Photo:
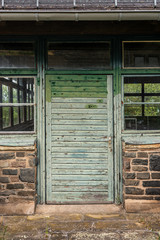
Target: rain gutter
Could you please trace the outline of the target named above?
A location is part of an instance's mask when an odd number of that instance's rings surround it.
[[[152,21],[159,21],[160,19],[160,10],[156,10],[144,11],[138,10],[130,11],[132,10],[120,11],[113,10],[105,11],[77,11],[73,10],[67,11],[46,11],[34,10],[36,11],[30,10],[25,11],[21,10],[18,11],[14,10],[0,10],[0,21],[141,21],[145,20]]]

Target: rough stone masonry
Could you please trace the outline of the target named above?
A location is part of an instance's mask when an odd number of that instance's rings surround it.
[[[36,196],[36,167],[37,163],[36,150],[36,146],[12,147],[0,146],[0,213],[4,215],[21,214],[33,214],[35,210]]]
[[[144,211],[148,212],[151,211],[156,212],[160,210],[160,144],[153,144],[149,145],[147,144],[141,145],[125,144],[124,142],[123,147],[123,185],[124,185],[123,189],[124,203],[126,211],[131,212],[135,212]]]

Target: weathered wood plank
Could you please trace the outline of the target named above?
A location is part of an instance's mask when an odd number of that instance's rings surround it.
[[[99,114],[103,114],[107,115],[107,109],[103,108],[105,109],[80,109],[82,110],[76,109],[53,109],[52,107],[51,113],[54,114],[61,114],[59,113],[66,114],[96,114],[94,115]]]
[[[54,92],[69,92],[73,93],[74,92],[90,92],[94,93],[93,92],[97,93],[101,92],[103,93],[107,93],[107,92],[106,88],[102,87],[52,87],[51,85],[51,91]]]
[[[102,159],[86,158],[78,158],[78,163],[81,164],[97,164],[97,163],[101,165],[102,164],[106,164],[107,167],[108,161],[107,155],[106,158]],[[72,165],[77,163],[77,159],[75,158],[52,158],[52,164],[72,164]]]
[[[103,148],[108,146],[108,143],[106,142],[52,142],[52,146],[53,148],[56,147],[89,147],[96,148],[100,147],[98,148]]]
[[[108,179],[107,180],[107,175],[79,175],[77,180],[77,175],[52,175],[52,180],[55,181],[53,180],[58,181],[63,181],[61,180],[66,181],[64,180],[71,181],[76,181],[74,180],[83,181],[107,181]]]
[[[77,180],[73,181],[66,181],[63,180],[59,181],[54,181],[52,184],[52,186],[98,186],[103,185],[101,186],[106,186],[108,185],[108,181],[85,181],[86,180],[80,181]]]
[[[78,147],[56,147],[52,148],[52,153],[77,153],[77,154],[82,153],[106,153],[108,152],[108,148],[107,147],[99,148],[85,147],[87,148],[83,147],[84,148]]]
[[[71,80],[73,81],[67,80],[69,81],[52,81],[51,83],[51,87],[64,87],[68,86],[77,87],[83,87],[81,86],[86,87],[105,87],[106,89],[107,85],[106,80],[104,81],[99,80],[95,81],[91,80],[85,81],[75,80]]]
[[[100,125],[104,126],[103,125],[107,126],[108,122],[107,120],[52,120],[52,123],[51,124],[55,126],[56,129],[56,125],[77,125],[75,124],[80,125],[87,125],[102,126]]]
[[[90,125],[92,126],[88,125],[52,125],[51,128],[51,130],[56,131],[60,131],[64,130],[65,131],[69,130],[74,131],[91,131],[89,130],[94,131],[106,131],[108,129],[106,125],[98,126],[92,125],[94,126]]]
[[[55,203],[56,202],[69,202],[73,201],[84,202],[102,202],[107,201],[107,196],[108,196],[107,192],[53,192],[52,195],[53,198],[51,199],[56,199]]]
[[[70,141],[73,145],[74,142],[78,142],[79,144],[81,142],[85,144],[85,143],[90,142],[97,142],[99,145],[99,142],[107,142],[108,140],[107,136],[69,136],[67,135],[63,136],[65,135],[59,136],[54,136],[53,134],[52,138],[52,142],[56,143],[57,145],[60,141],[60,144],[62,141],[65,145],[65,142],[69,143]]]
[[[81,136],[86,137],[90,136],[97,137],[102,137],[107,138],[108,132],[109,131],[77,131],[79,130],[75,131],[56,131],[52,130],[52,136],[62,136],[60,137],[67,136],[74,136],[72,137]]]
[[[102,115],[94,114],[96,115],[92,114],[53,114],[52,117],[52,119],[56,119],[56,120],[60,119],[69,120],[105,120],[107,119],[107,115],[103,114],[105,115],[100,114]]]
[[[96,170],[91,170],[75,169],[53,169],[52,167],[52,171],[53,175],[77,175],[77,178],[79,178],[79,175],[92,175],[96,176],[94,175],[107,175],[107,171],[105,170],[100,170],[102,169]]]
[[[61,153],[57,152],[59,153],[52,153],[52,157],[54,158],[91,158],[95,159],[100,158],[98,159],[102,158],[103,159],[107,157],[107,152],[105,153],[100,153],[102,152],[97,153],[93,152],[95,153]],[[78,159],[76,160],[79,161]]]
[[[90,98],[86,97],[88,98],[52,98],[52,102],[55,103],[102,103],[106,104],[107,102],[107,98]]]
[[[105,104],[95,103],[97,104],[87,103],[52,103],[52,108],[55,109],[68,109],[68,111],[71,109],[106,109],[107,107],[107,105]]]
[[[104,98],[106,97],[106,93],[104,92],[85,92],[81,91],[83,92],[52,92],[52,97],[62,97],[67,98],[67,97],[69,98],[73,97],[73,98],[77,97],[78,98],[82,97],[83,99],[83,97],[86,98],[86,97],[91,98],[95,97],[96,98]]]
[[[86,186],[88,185],[84,186],[69,186],[66,185],[62,186],[52,186],[52,191],[57,192],[106,192],[108,186],[106,185],[96,185],[92,186],[90,185]]]
[[[104,172],[105,175],[107,171],[106,168],[107,170],[107,165],[105,164],[97,164],[99,163],[95,164],[58,164],[52,163],[52,169],[54,169],[54,175],[55,173],[55,169],[61,169],[65,170],[66,169],[73,170],[73,171],[77,169],[80,170],[90,170],[88,171],[92,170],[92,173],[90,174],[93,174],[94,170],[106,170],[105,174]],[[89,171],[88,174],[90,175]]]
[[[71,80],[76,81],[80,81],[78,80],[87,81],[91,81],[89,80],[94,81],[101,80],[106,81],[107,77],[106,75],[76,75],[72,74],[74,75],[53,75],[49,76],[49,78],[51,82],[56,80],[61,81],[59,80],[66,81],[66,80],[73,81]]]

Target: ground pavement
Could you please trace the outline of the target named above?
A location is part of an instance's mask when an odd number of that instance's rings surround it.
[[[89,213],[75,213],[43,214],[36,214],[32,216],[0,216],[0,240],[21,240],[23,239],[28,240],[41,240],[39,239],[47,240],[51,239],[56,240],[143,240],[160,240],[160,213],[148,214],[129,214],[124,211],[120,211],[119,213],[108,214],[104,213],[97,214]]]

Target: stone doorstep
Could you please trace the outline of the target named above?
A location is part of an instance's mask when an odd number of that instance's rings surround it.
[[[160,213],[160,201],[154,200],[140,200],[126,199],[125,202],[125,208],[126,212],[131,213]]]
[[[42,205],[38,204],[36,207],[36,214],[49,214],[51,215],[57,213],[55,214],[70,213],[68,214],[72,213],[87,214],[87,213],[94,214],[101,214],[99,213],[105,214],[109,214],[120,213],[122,210],[122,205],[108,204],[96,204],[70,205]]]
[[[35,213],[35,201],[22,201],[24,202],[10,203],[4,204],[0,204],[0,215],[31,215]]]

